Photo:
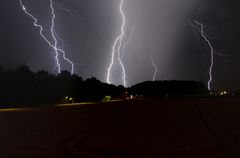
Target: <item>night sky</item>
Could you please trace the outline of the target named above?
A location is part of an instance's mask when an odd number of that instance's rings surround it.
[[[188,22],[190,20],[196,20],[205,25],[205,30],[216,52],[224,54],[225,56],[215,55],[215,62],[213,74],[213,89],[240,89],[240,75],[239,71],[240,65],[240,50],[239,45],[240,29],[240,2],[235,0],[125,0],[123,8],[126,16],[126,39],[133,30],[131,39],[124,49],[122,59],[125,65],[127,76],[127,86],[148,80],[152,80],[154,71],[151,61],[151,54],[159,70],[156,79],[159,80],[195,80],[207,83],[209,77],[208,70],[210,63],[210,51],[208,46],[198,33],[191,28]],[[120,0],[55,0],[56,22],[56,31],[64,42],[64,49],[67,53],[67,57],[72,60],[75,64],[76,73],[84,78],[95,77],[106,83],[107,69],[110,63],[112,48],[115,39],[120,34],[121,18],[119,11]],[[0,30],[0,63],[5,68],[13,68],[17,66],[25,64],[30,66],[32,71],[45,70],[56,73],[55,67],[54,52],[39,35],[39,29],[33,26],[33,20],[23,12],[18,0],[1,0],[0,11],[0,17],[1,21]],[[49,0],[22,0],[27,8],[33,15],[39,19],[39,24],[42,24],[48,37],[51,24],[51,14],[49,6]],[[120,68],[116,66],[113,70],[112,75],[112,80],[114,84],[121,84],[120,79]],[[70,65],[61,60],[62,65],[64,70],[70,70]]]

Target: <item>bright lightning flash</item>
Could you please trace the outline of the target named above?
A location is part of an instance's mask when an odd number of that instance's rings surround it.
[[[54,44],[51,43],[51,39],[50,41],[43,33],[43,26],[39,24],[37,18],[29,12],[23,3],[22,0],[19,0],[20,4],[22,8],[25,13],[26,14],[32,18],[34,22],[34,26],[40,29],[39,33],[40,33],[41,36],[45,41],[55,52],[55,56],[56,66],[58,70],[58,73],[61,73],[61,66],[59,60],[59,52],[61,53],[64,60],[68,62],[71,66],[71,74],[75,73],[74,72],[74,65],[72,61],[70,59],[66,58],[66,54],[64,50],[63,49],[58,47],[58,41],[57,36],[55,29],[55,17],[56,19],[55,11],[53,6],[53,2],[52,0],[48,0],[50,1],[50,5],[52,17],[51,22],[52,22],[51,27],[51,35],[54,41]]]
[[[107,83],[110,84],[112,83],[110,78],[111,74],[111,72],[112,68],[115,63],[115,58],[116,50],[117,48],[117,57],[121,67],[122,71],[122,79],[124,87],[126,87],[126,73],[124,65],[121,58],[122,46],[123,46],[122,42],[123,44],[123,39],[125,35],[125,29],[126,19],[123,9],[124,0],[121,0],[120,8],[119,8],[121,16],[122,16],[122,20],[121,33],[116,39],[113,45],[112,50],[112,54],[111,61],[110,65],[108,69],[107,79]],[[118,44],[118,48],[117,46]]]
[[[212,73],[214,65],[214,56],[215,52],[210,40],[208,39],[207,35],[204,31],[204,25],[201,23],[197,21],[194,21],[194,25],[190,20],[189,23],[191,26],[192,27],[198,31],[199,31],[201,35],[208,45],[210,49],[211,57],[211,63],[209,69],[209,75],[208,88],[209,92],[212,88],[212,82],[213,78]]]
[[[152,65],[154,68],[154,70],[153,79],[151,80],[156,81],[156,77],[158,72],[158,68],[155,62],[154,61],[152,53],[151,55],[151,59]]]
[[[62,53],[63,59],[68,62],[71,66],[71,74],[75,73],[74,72],[74,65],[72,61],[70,59],[66,58],[66,54],[64,50],[60,48],[58,48],[58,41],[56,37],[55,24],[55,17],[56,19],[55,11],[53,6],[53,2],[54,1],[50,0],[50,6],[52,13],[52,23],[51,30],[52,36],[54,40],[55,45],[54,49],[55,47],[55,51],[57,51],[58,53],[58,51]],[[56,58],[58,58],[58,55],[56,55]],[[62,39],[61,41],[63,41]],[[56,54],[58,54],[57,52]]]

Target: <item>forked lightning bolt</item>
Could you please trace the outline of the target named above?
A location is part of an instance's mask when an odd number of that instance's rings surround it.
[[[55,52],[55,56],[56,66],[58,70],[58,73],[61,73],[61,67],[59,59],[59,52],[62,53],[63,59],[69,63],[70,65],[71,63],[71,74],[75,73],[74,72],[74,65],[71,61],[70,59],[66,58],[66,54],[64,50],[63,49],[58,47],[58,40],[56,36],[57,36],[55,29],[55,17],[56,19],[55,11],[53,6],[53,2],[52,0],[48,0],[50,1],[51,15],[52,13],[51,23],[52,21],[51,28],[51,35],[54,41],[54,44],[51,43],[51,39],[50,41],[43,33],[43,26],[39,24],[37,18],[29,12],[23,3],[22,0],[19,0],[20,4],[22,8],[25,13],[26,14],[32,18],[34,22],[34,26],[40,29],[39,32],[41,36],[45,41]]]
[[[119,42],[120,43],[118,49],[118,59],[122,69],[122,78],[124,86],[125,88],[126,86],[126,73],[124,65],[121,58],[122,45],[123,39],[125,35],[125,26],[126,20],[125,15],[123,11],[123,4],[124,0],[122,0],[120,7],[120,10],[122,17],[123,22],[121,28],[121,33],[120,37]]]
[[[212,83],[213,77],[212,73],[214,65],[214,56],[215,52],[210,40],[208,39],[207,35],[204,31],[204,25],[201,23],[197,21],[194,21],[194,25],[190,20],[189,23],[191,26],[192,27],[198,31],[199,31],[201,35],[208,45],[210,49],[211,59],[211,63],[209,69],[209,73],[208,88],[209,91],[212,90]]]
[[[74,65],[72,61],[70,59],[66,58],[66,54],[64,50],[60,48],[58,48],[58,41],[56,37],[55,24],[55,17],[56,19],[55,11],[53,6],[53,2],[54,1],[50,0],[50,6],[52,15],[52,19],[51,32],[52,36],[54,40],[55,45],[54,50],[55,48],[56,54],[59,54],[58,53],[58,51],[62,53],[63,59],[68,62],[71,66],[71,74],[75,73],[74,72]],[[55,56],[57,57],[55,58],[58,58],[58,55]],[[63,41],[62,39],[61,41]]]
[[[156,77],[158,72],[158,68],[155,62],[154,61],[152,53],[151,56],[151,62],[154,69],[153,79],[151,80],[156,81]]]
[[[126,19],[123,9],[124,0],[121,0],[120,6],[119,11],[120,9],[120,13],[122,17],[122,20],[121,33],[116,39],[113,45],[112,50],[111,62],[109,67],[108,70],[107,79],[107,83],[110,84],[112,83],[111,78],[111,71],[114,64],[115,64],[115,60],[116,50],[117,48],[117,57],[121,67],[122,71],[122,81],[124,86],[126,87],[126,74],[125,67],[123,63],[121,58],[122,46],[123,39],[125,35],[125,29]]]

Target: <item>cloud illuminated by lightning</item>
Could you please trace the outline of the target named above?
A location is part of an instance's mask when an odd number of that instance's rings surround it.
[[[112,83],[111,78],[111,72],[112,68],[115,63],[116,48],[117,50],[117,57],[121,67],[122,71],[122,81],[124,86],[126,87],[126,74],[125,67],[123,63],[121,58],[122,46],[123,39],[125,35],[125,29],[126,19],[123,9],[124,0],[121,0],[120,7],[121,8],[119,8],[122,19],[121,32],[121,33],[116,39],[113,45],[112,50],[112,54],[111,61],[110,65],[108,69],[107,79],[107,83],[110,84]],[[118,44],[118,48],[117,46]]]
[[[66,58],[66,54],[64,50],[63,49],[58,47],[58,40],[56,36],[57,36],[55,29],[55,17],[56,19],[55,11],[53,6],[53,2],[52,0],[48,0],[50,1],[51,15],[52,13],[51,23],[52,21],[51,28],[51,35],[54,41],[54,44],[52,44],[48,38],[43,34],[43,26],[39,24],[37,18],[28,11],[25,5],[24,5],[22,0],[19,0],[20,4],[22,8],[25,13],[26,14],[32,18],[34,22],[34,26],[38,28],[39,28],[39,32],[41,36],[45,41],[55,52],[55,56],[56,66],[58,70],[58,73],[61,73],[61,67],[59,59],[59,52],[62,53],[62,58],[70,64],[71,64],[71,74],[75,73],[74,72],[74,65],[72,61],[70,59]]]
[[[154,69],[153,79],[151,80],[156,81],[156,77],[158,72],[158,68],[154,61],[153,56],[151,53],[151,62]]]
[[[192,27],[198,31],[199,31],[201,35],[208,45],[210,49],[211,57],[211,63],[209,69],[209,73],[208,71],[209,75],[208,86],[208,90],[211,90],[212,88],[212,82],[213,78],[212,73],[214,65],[214,56],[215,52],[210,40],[208,39],[207,35],[204,31],[204,25],[201,23],[197,21],[194,21],[194,25],[190,20],[189,23],[191,26]]]
[[[124,54],[126,51],[126,49],[128,45],[132,39],[133,34],[135,30],[135,29],[133,26],[130,31],[130,33],[127,40],[125,41],[123,45],[122,52],[123,52],[121,58],[123,58]]]
[[[59,2],[54,2],[54,7],[55,5],[58,9],[62,10],[67,13],[71,15],[71,17],[75,19],[79,16],[81,16],[81,15],[77,10],[73,10],[66,7],[65,7],[63,3]]]

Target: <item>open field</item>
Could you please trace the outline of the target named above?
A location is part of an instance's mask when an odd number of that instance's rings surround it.
[[[231,158],[240,156],[240,99],[171,99],[159,100],[141,100],[103,103],[77,104],[73,106],[59,106],[44,108],[10,109],[4,109],[0,110],[0,158],[74,158],[78,157],[83,158],[138,158],[142,157],[151,158],[174,158],[178,157],[191,158],[207,158],[226,157]]]

